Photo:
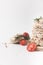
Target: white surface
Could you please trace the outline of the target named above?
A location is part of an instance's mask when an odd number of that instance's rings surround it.
[[[43,52],[31,52],[31,53],[26,51],[26,48],[18,45],[17,46],[15,45],[8,45],[11,46],[6,49],[3,44],[2,46],[1,43],[2,42],[7,42],[10,38],[11,37],[17,33],[23,33],[25,31],[29,32],[31,34],[32,31],[33,19],[40,16],[43,16],[43,0],[0,0],[0,65],[43,65]]]
[[[0,47],[0,65],[43,65],[43,52],[39,51],[41,52],[29,52],[26,50],[26,46],[16,45],[8,45],[8,48],[7,48],[3,45],[1,46]]]

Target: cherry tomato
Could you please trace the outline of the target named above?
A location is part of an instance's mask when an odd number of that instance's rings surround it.
[[[27,37],[28,36],[30,35],[26,32],[24,32],[23,35]]]
[[[28,42],[24,39],[22,39],[22,41],[21,39],[19,43],[22,45],[26,45],[27,43]]]
[[[35,42],[32,42],[27,45],[27,50],[31,52],[36,50],[37,46]]]

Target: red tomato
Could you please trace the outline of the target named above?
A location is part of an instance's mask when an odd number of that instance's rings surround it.
[[[31,42],[31,43],[27,45],[27,50],[31,52],[36,50],[37,46],[35,42]]]
[[[27,36],[26,37],[30,35],[26,32],[25,33],[24,31],[23,36]]]
[[[27,43],[27,41],[23,39],[22,40],[21,39],[19,43],[22,45],[26,45]]]

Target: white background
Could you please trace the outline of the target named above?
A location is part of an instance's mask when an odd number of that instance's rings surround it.
[[[27,53],[26,47],[24,47],[17,45],[8,45],[10,46],[6,49],[4,45],[1,45],[1,42],[3,42],[3,43],[8,41],[12,36],[18,33],[20,33],[20,34],[24,32],[24,31],[29,32],[29,33],[31,37],[33,22],[34,22],[34,18],[42,16],[43,18],[43,0],[0,0],[0,65],[43,65],[43,52],[30,52],[32,53],[28,52]]]

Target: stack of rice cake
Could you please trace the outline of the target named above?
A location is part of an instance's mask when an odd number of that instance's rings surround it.
[[[35,19],[32,31],[32,41],[36,42],[37,45],[42,46],[43,46],[43,18],[41,17],[39,18],[37,18]]]

